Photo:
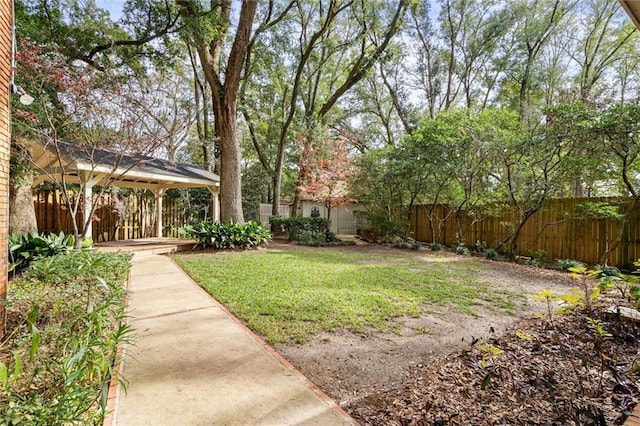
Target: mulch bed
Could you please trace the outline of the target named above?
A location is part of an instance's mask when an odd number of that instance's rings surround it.
[[[583,311],[571,314],[523,320],[501,337],[482,344],[475,344],[443,357],[419,369],[400,385],[351,403],[344,408],[363,425],[493,425],[497,424],[558,425],[589,425],[622,424],[640,398],[640,323],[604,312],[605,305],[599,305],[588,315]],[[600,339],[586,316],[603,321],[604,329],[610,335]]]

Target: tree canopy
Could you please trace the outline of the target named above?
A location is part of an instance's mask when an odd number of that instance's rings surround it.
[[[33,50],[34,72],[17,71],[16,81],[27,91],[45,95],[51,125],[71,139],[96,120],[76,119],[73,127],[56,125],[68,121],[71,103],[54,81],[42,79],[45,62],[55,61],[77,75],[77,83],[91,78],[90,91],[119,105],[122,114],[138,119],[140,132],[129,134],[143,147],[151,137],[163,141],[155,152],[171,159],[178,157],[200,163],[221,173],[222,219],[243,222],[245,214],[242,207],[268,200],[275,215],[283,199],[295,202],[309,196],[308,167],[298,153],[306,149],[326,153],[337,134],[348,146],[343,163],[357,166],[358,174],[350,174],[351,197],[370,200],[372,213],[397,224],[408,223],[412,205],[427,206],[434,236],[443,220],[434,206],[444,204],[479,219],[499,209],[513,210],[512,235],[500,245],[506,251],[517,250],[518,230],[548,197],[613,194],[637,197],[633,120],[640,87],[639,45],[637,32],[617,3],[608,1],[512,0],[495,1],[437,0],[360,1],[356,0],[266,0],[207,2],[196,0],[126,1],[120,19],[114,19],[93,1],[61,0],[17,0],[16,17],[20,56]],[[42,118],[43,96],[37,96],[34,106],[15,109],[17,123]],[[122,135],[124,130],[111,122],[110,133]],[[105,105],[96,104],[85,110],[104,111]],[[260,184],[242,185],[242,180],[260,179]],[[461,242],[466,232],[461,224],[457,232]]]

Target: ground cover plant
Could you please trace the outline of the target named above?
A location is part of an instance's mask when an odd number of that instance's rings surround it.
[[[43,258],[67,252],[73,249],[75,239],[72,235],[61,232],[58,234],[40,235],[37,231],[33,231],[27,234],[12,233],[9,237],[9,261],[8,268],[9,272],[15,273],[20,271],[27,267],[32,261]],[[92,240],[89,238],[82,241],[82,248],[89,248],[92,244]]]
[[[322,331],[333,331],[346,328],[362,334],[368,328],[386,330],[394,328],[393,319],[404,316],[418,317],[424,312],[442,307],[472,314],[476,306],[487,305],[495,308],[510,309],[517,298],[516,294],[500,289],[493,289],[487,282],[478,282],[477,278],[482,266],[475,263],[460,261],[421,262],[404,256],[402,252],[382,253],[361,253],[331,249],[314,249],[282,245],[277,248],[254,252],[177,255],[176,260],[202,286],[272,344],[287,342],[305,342],[312,334]]]
[[[0,424],[28,424],[33,425],[64,424],[101,424],[105,412],[109,385],[117,345],[129,336],[129,327],[123,323],[126,292],[126,283],[130,259],[128,255],[100,253],[89,251],[75,251],[33,261],[20,278],[10,282],[7,303],[7,336],[0,344]]]
[[[269,221],[272,226],[275,233],[278,234],[284,233],[289,240],[298,240],[305,235],[314,234],[319,235],[321,239],[323,239],[325,230],[328,228],[329,223],[326,218],[320,217],[294,217],[270,216]]]

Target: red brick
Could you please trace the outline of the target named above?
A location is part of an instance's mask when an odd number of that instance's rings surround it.
[[[4,335],[5,321],[5,308],[4,301],[7,287],[6,254],[8,227],[8,173],[10,142],[10,84],[12,47],[11,42],[12,38],[11,31],[13,18],[12,13],[12,0],[0,0],[0,247],[5,248],[0,251],[0,300],[0,337]]]

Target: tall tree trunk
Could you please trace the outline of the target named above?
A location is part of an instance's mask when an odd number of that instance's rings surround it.
[[[219,2],[212,2],[213,11],[218,22],[215,34],[210,40],[204,38],[211,33],[210,29],[200,28],[194,35],[197,53],[206,79],[212,93],[212,104],[215,120],[215,131],[220,144],[220,220],[244,224],[244,217],[242,209],[241,182],[241,154],[236,132],[237,108],[237,99],[245,61],[248,53],[251,32],[257,7],[257,0],[243,0],[234,39],[227,57],[226,66],[222,67],[223,44],[230,28],[232,0],[223,0]],[[197,14],[194,3],[189,0],[177,0],[185,19],[196,19]]]
[[[272,212],[273,216],[279,215],[279,210],[281,195],[281,186],[282,178],[283,162],[280,157],[277,159],[276,168],[273,177],[273,189]]]
[[[11,178],[9,182],[9,233],[15,232],[25,235],[33,231],[37,231],[37,224],[32,191],[32,176],[31,172],[22,172],[23,168],[20,164],[29,164],[29,159],[31,155],[28,144],[14,139],[11,145],[12,155],[10,167],[11,171]]]
[[[231,104],[221,105],[216,109],[216,130],[220,139],[221,154],[220,161],[220,213],[222,222],[230,222],[244,223],[244,219],[242,207],[241,184],[241,157],[239,144],[236,133],[236,112],[235,103]]]
[[[9,200],[9,233],[17,233],[25,235],[33,231],[38,231],[37,226],[32,189],[30,185],[16,184],[10,185]]]
[[[518,108],[520,122],[525,122],[527,119],[528,103],[528,99],[529,81],[531,70],[531,60],[527,59],[526,66],[520,83],[519,96],[519,110]]]

